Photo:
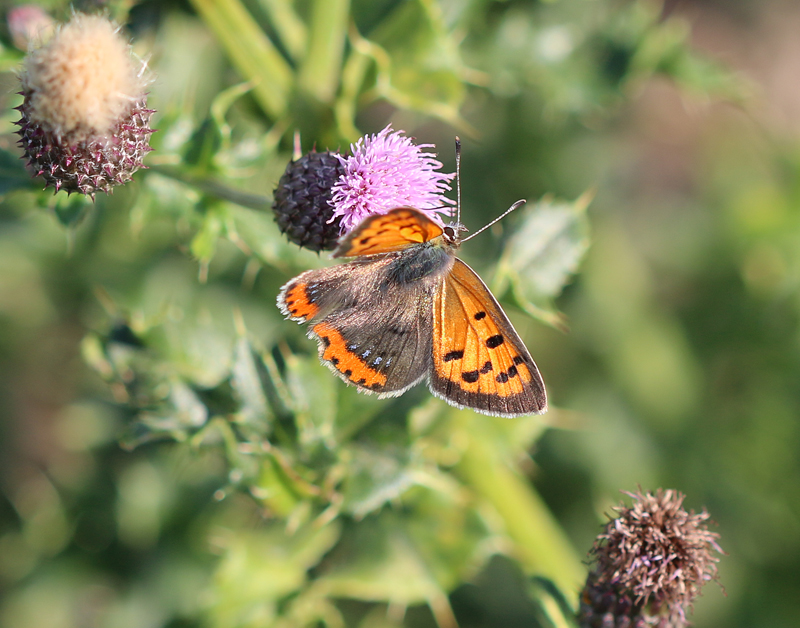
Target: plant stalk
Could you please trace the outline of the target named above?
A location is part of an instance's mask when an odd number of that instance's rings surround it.
[[[254,84],[253,93],[263,110],[273,118],[280,118],[286,111],[292,79],[292,69],[239,0],[190,0],[208,26],[213,30],[232,62],[244,79]]]
[[[469,434],[469,441],[455,471],[477,494],[491,504],[504,521],[506,532],[516,545],[518,559],[526,571],[548,578],[558,586],[567,598],[574,599],[586,578],[586,571],[563,531],[539,496],[524,477],[517,470],[510,467],[507,462],[499,459],[491,444],[493,440],[481,426],[480,421],[491,420],[484,417],[467,418],[470,413],[458,412],[458,422],[463,424],[465,418],[471,422],[464,431]]]

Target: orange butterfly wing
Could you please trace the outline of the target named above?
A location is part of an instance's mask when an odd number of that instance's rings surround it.
[[[351,232],[345,237],[334,252],[333,257],[352,257],[379,254],[402,250],[410,246],[431,240],[441,235],[444,229],[420,211],[409,207],[398,207],[385,214],[372,216],[365,219]]]
[[[511,417],[545,412],[547,407],[545,388],[540,374],[528,351],[494,297],[475,272],[459,259],[455,259],[452,271],[444,278],[442,288],[436,295],[433,306],[433,361],[430,383],[431,390],[452,404],[499,416]]]

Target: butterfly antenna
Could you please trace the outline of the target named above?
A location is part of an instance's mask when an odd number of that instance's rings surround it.
[[[524,198],[516,202],[502,214],[480,229],[466,238],[461,241],[464,242],[478,235],[501,220],[506,216],[527,202]]]
[[[457,209],[456,224],[460,226],[461,198],[461,144],[460,139],[457,135],[455,138],[455,148],[456,170],[457,203]]]

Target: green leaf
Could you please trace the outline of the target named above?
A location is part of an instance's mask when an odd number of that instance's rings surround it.
[[[16,189],[34,189],[41,186],[41,178],[37,182],[26,169],[22,160],[16,155],[4,150],[0,150],[0,195],[4,195]]]
[[[496,292],[500,295],[510,286],[518,303],[532,315],[554,325],[559,325],[559,316],[552,303],[577,269],[589,245],[589,224],[586,211],[592,195],[587,193],[570,203],[545,198],[525,212],[524,221],[508,241],[497,269]]]
[[[258,211],[235,205],[229,205],[229,216],[235,227],[236,231],[258,259],[276,268],[290,272],[323,266],[323,257],[313,252],[291,243],[279,232],[271,212]]]
[[[86,195],[78,193],[71,194],[58,194],[54,195],[53,210],[60,223],[66,227],[74,227],[80,224],[94,206],[94,202],[92,198]]]
[[[163,365],[159,370],[174,373],[197,388],[214,389],[229,377],[232,361],[232,351],[237,339],[230,306],[235,300],[235,293],[217,286],[199,286],[192,274],[192,264],[161,264],[147,277],[140,305],[145,322],[142,326],[148,329],[148,346]]]
[[[338,391],[339,404],[334,427],[336,441],[340,443],[346,442],[359,430],[385,411],[387,401],[376,396],[359,393],[355,387],[341,385]]]
[[[528,580],[526,589],[529,597],[535,604],[541,625],[556,628],[577,628],[577,624],[575,610],[560,589],[548,579],[539,577],[533,577]]]
[[[208,410],[194,391],[182,380],[174,378],[159,388],[167,387],[167,395],[157,407],[140,413],[135,423],[130,425],[121,439],[122,445],[130,450],[147,442],[167,437],[180,442],[204,425],[208,419]],[[150,392],[154,394],[158,389],[155,385]]]
[[[277,613],[277,605],[280,600],[300,589],[307,582],[309,569],[317,565],[339,538],[340,528],[335,522],[321,527],[306,526],[293,534],[288,533],[282,524],[273,524],[254,530],[243,529],[240,521],[236,526],[224,525],[214,529],[213,541],[222,555],[214,577],[213,585],[208,592],[210,599],[209,618],[212,626],[271,626]]]
[[[457,126],[468,127],[466,121],[461,118],[459,110],[467,91],[462,79],[465,69],[462,63],[456,38],[447,30],[439,6],[429,0],[413,0],[399,4],[369,36],[369,40],[358,38],[353,42],[357,51],[373,58],[377,66],[376,93],[401,109],[412,109],[437,117]]]
[[[275,455],[268,455],[263,458],[257,480],[251,487],[251,491],[256,498],[268,508],[272,514],[282,517],[288,517],[297,507],[301,499],[291,479],[287,475]]]
[[[243,422],[267,424],[272,418],[269,409],[256,362],[258,358],[247,338],[240,338],[234,349],[233,362],[231,372],[231,380],[234,396],[239,403],[238,415]]]
[[[379,450],[372,447],[355,445],[347,448],[345,458],[348,462],[348,475],[342,489],[344,499],[342,507],[343,511],[351,514],[357,519],[362,519],[368,514],[379,509],[385,504],[396,499],[417,483],[414,470],[410,468],[409,451],[403,448],[390,447]]]
[[[313,448],[319,445],[334,449],[337,444],[334,439],[334,422],[336,414],[337,402],[336,398],[339,381],[329,373],[327,369],[321,365],[316,357],[302,357],[292,354],[285,356],[287,370],[286,379],[293,403],[298,430],[299,443],[302,447]]]
[[[515,544],[515,554],[526,569],[550,578],[566,591],[577,590],[585,576],[585,570],[564,532],[532,485],[512,462],[515,458],[495,445],[496,422],[489,422],[473,412],[450,409],[447,414],[457,432],[453,436],[461,442],[462,453],[454,471],[476,495],[494,508],[498,516],[488,521],[502,521],[499,532],[506,534]],[[530,417],[524,420],[541,424],[541,417]],[[522,418],[513,422],[523,422]]]
[[[208,410],[193,390],[183,382],[178,380],[173,382],[170,389],[169,402],[173,409],[172,415],[179,424],[191,428],[197,428],[203,425],[208,419]]]
[[[252,90],[253,85],[249,83],[241,83],[222,91],[216,95],[211,105],[211,117],[219,131],[226,147],[230,139],[231,129],[226,120],[227,115],[229,110],[236,101]]]
[[[346,528],[341,541],[328,556],[314,585],[317,591],[327,596],[381,602],[403,607],[427,602],[441,625],[452,625],[452,612],[447,601],[447,593],[477,570],[486,556],[480,545],[487,539],[487,530],[476,513],[459,500],[454,500],[436,491],[421,489],[416,497],[400,512],[388,508]]]
[[[347,529],[345,536],[326,562],[327,569],[315,583],[327,596],[343,597],[367,601],[378,601],[404,605],[425,603],[444,594],[425,561],[427,555],[422,553],[408,533],[403,521],[394,512],[386,510],[378,517],[371,517]]]
[[[451,492],[437,490],[421,489],[404,526],[436,581],[443,590],[450,591],[476,573],[482,566],[489,553],[481,544],[490,539],[491,533],[473,503],[464,497],[463,487],[453,483],[460,490]]]
[[[214,118],[209,117],[204,120],[194,132],[185,146],[183,158],[184,162],[194,170],[203,173],[215,171],[214,159],[223,142],[223,134],[217,122]]]
[[[224,214],[218,202],[206,202],[207,210],[203,216],[201,227],[197,232],[193,238],[190,247],[192,254],[201,264],[206,265],[210,262],[215,252],[217,243],[224,229]]]
[[[661,7],[655,3],[639,2],[633,4],[629,10],[635,30],[639,31],[635,50],[630,62],[629,80],[640,83],[655,73],[666,75],[683,88],[699,94],[730,99],[740,103],[744,101],[750,91],[746,81],[728,69],[710,59],[698,54],[692,49],[690,39],[691,25],[687,20],[674,16],[664,22],[661,17]]]

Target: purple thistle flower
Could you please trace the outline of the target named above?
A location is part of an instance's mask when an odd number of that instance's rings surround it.
[[[369,215],[386,213],[397,206],[411,206],[424,211],[435,221],[442,224],[438,213],[449,213],[454,202],[443,195],[451,189],[448,183],[456,175],[437,172],[442,166],[433,153],[421,152],[426,148],[434,148],[432,144],[415,145],[412,138],[404,136],[404,131],[393,131],[390,124],[376,135],[362,137],[351,148],[352,155],[347,157],[336,155],[345,171],[333,187],[333,194],[330,203],[334,210],[332,222],[340,217],[341,233],[347,233]]]

